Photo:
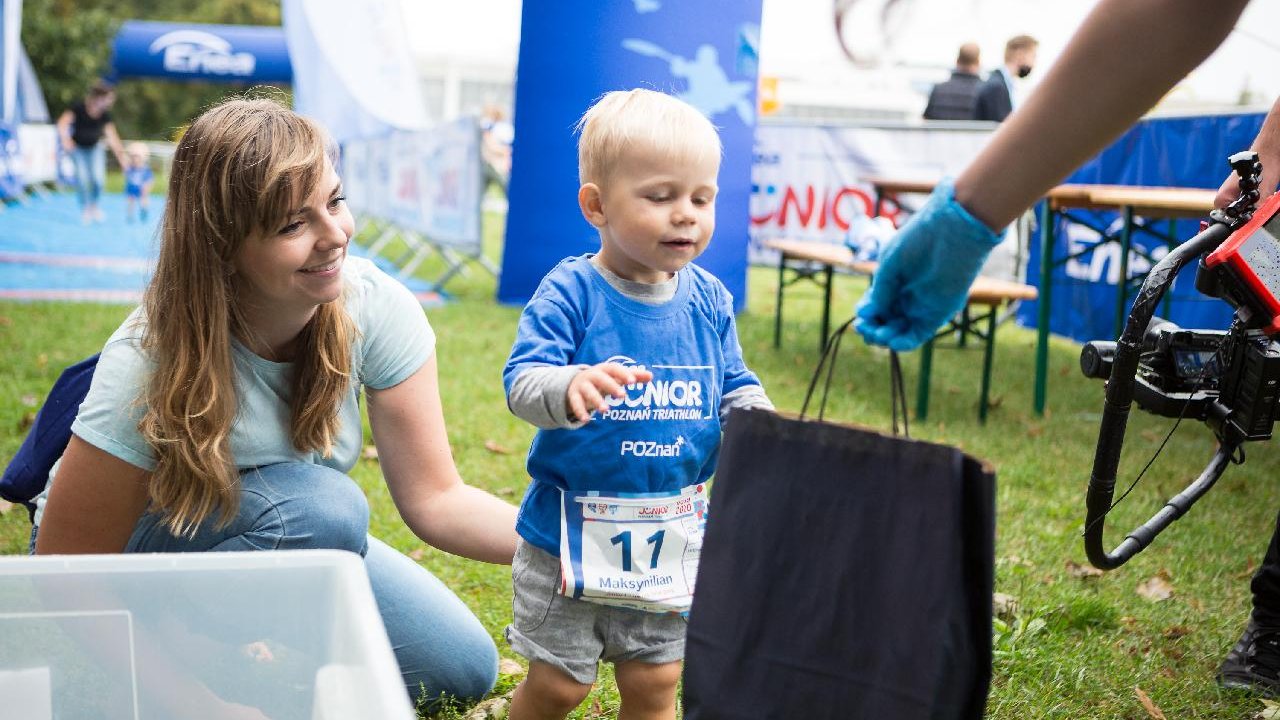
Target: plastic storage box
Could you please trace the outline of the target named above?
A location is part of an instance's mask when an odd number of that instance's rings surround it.
[[[413,720],[413,713],[360,557],[339,551],[258,552],[32,557],[0,557],[0,699],[0,718],[30,720],[142,720],[175,718],[245,720]]]

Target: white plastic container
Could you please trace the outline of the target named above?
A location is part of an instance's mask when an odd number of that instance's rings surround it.
[[[414,716],[359,556],[337,551],[147,554],[0,558],[0,699],[0,720],[138,720],[179,718],[231,720],[412,720]]]

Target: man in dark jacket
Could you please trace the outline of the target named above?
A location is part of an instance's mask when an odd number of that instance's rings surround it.
[[[1004,56],[1004,65],[992,71],[983,85],[979,88],[975,105],[975,119],[1000,122],[1008,116],[1014,107],[1014,78],[1026,78],[1030,73],[1036,61],[1038,41],[1029,35],[1019,35],[1010,39],[1006,44]]]
[[[933,87],[923,116],[927,120],[974,120],[975,103],[978,91],[982,83],[978,73],[980,65],[978,44],[970,42],[962,45],[959,50],[956,63],[949,79]]]

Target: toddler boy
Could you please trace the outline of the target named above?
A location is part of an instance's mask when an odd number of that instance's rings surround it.
[[[513,565],[514,620],[505,633],[512,648],[531,662],[528,675],[514,693],[510,719],[564,718],[590,693],[599,661],[613,662],[625,718],[674,718],[686,623],[705,520],[706,482],[715,469],[723,417],[731,407],[773,408],[759,382],[742,360],[730,294],[714,276],[690,263],[704,251],[713,233],[721,144],[715,128],[698,110],[668,95],[641,89],[605,94],[579,121],[580,209],[601,236],[600,252],[566,259],[549,272],[524,310],[503,378],[510,409],[539,428],[526,463],[532,479],[516,523],[521,539]]]

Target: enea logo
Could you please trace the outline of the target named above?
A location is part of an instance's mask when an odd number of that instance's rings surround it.
[[[163,52],[163,66],[166,71],[177,73],[247,76],[254,74],[256,62],[255,56],[246,52],[234,53],[229,42],[219,36],[203,31],[179,30],[164,34],[153,41],[148,49],[151,54]]]

